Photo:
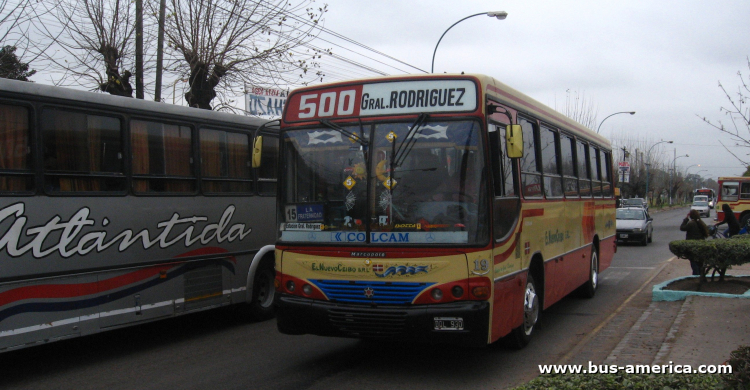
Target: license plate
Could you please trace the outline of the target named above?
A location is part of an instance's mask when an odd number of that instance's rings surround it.
[[[628,234],[620,234],[620,238],[628,238]]]
[[[434,317],[434,329],[441,331],[455,331],[464,329],[464,323],[462,317]]]

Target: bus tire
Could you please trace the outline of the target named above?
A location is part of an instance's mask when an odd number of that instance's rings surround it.
[[[588,280],[579,288],[580,295],[585,298],[593,298],[595,294],[598,287],[599,268],[598,253],[595,247],[593,247],[592,250],[589,270],[590,268],[589,276]]]
[[[273,258],[263,258],[254,276],[252,299],[249,305],[250,316],[255,320],[260,321],[266,320],[271,318],[275,315],[274,300],[276,291],[274,286],[275,272]]]
[[[512,330],[507,339],[507,343],[511,348],[520,349],[526,346],[530,342],[537,325],[541,310],[540,298],[537,294],[538,289],[533,277],[530,272],[527,276],[526,286],[524,291],[523,314],[523,323],[518,327]]]

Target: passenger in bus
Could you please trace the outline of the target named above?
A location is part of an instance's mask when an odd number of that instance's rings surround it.
[[[706,224],[701,220],[699,211],[694,209],[689,212],[687,216],[683,221],[679,229],[686,232],[686,240],[704,240],[709,234]],[[692,275],[700,275],[701,263],[697,261],[690,260]]]
[[[730,206],[726,203],[722,205],[722,212],[724,213],[724,217],[723,221],[716,224],[713,226],[717,227],[727,223],[728,229],[724,232],[725,236],[730,237],[738,234],[741,228]]]

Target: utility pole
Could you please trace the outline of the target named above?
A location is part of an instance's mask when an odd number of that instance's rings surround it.
[[[143,0],[136,0],[136,44],[136,52],[135,54],[136,62],[135,66],[136,70],[136,99],[144,99],[143,72]]]
[[[164,32],[165,16],[166,0],[160,0],[159,11],[158,29],[157,50],[157,57],[155,87],[154,100],[160,103],[161,99],[162,80],[163,66],[163,54]]]

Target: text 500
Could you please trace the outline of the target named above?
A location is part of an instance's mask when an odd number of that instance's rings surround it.
[[[313,94],[300,96],[299,118],[330,117],[335,115],[340,116],[350,115],[354,113],[356,90],[347,90],[338,92],[328,92],[320,94]]]

